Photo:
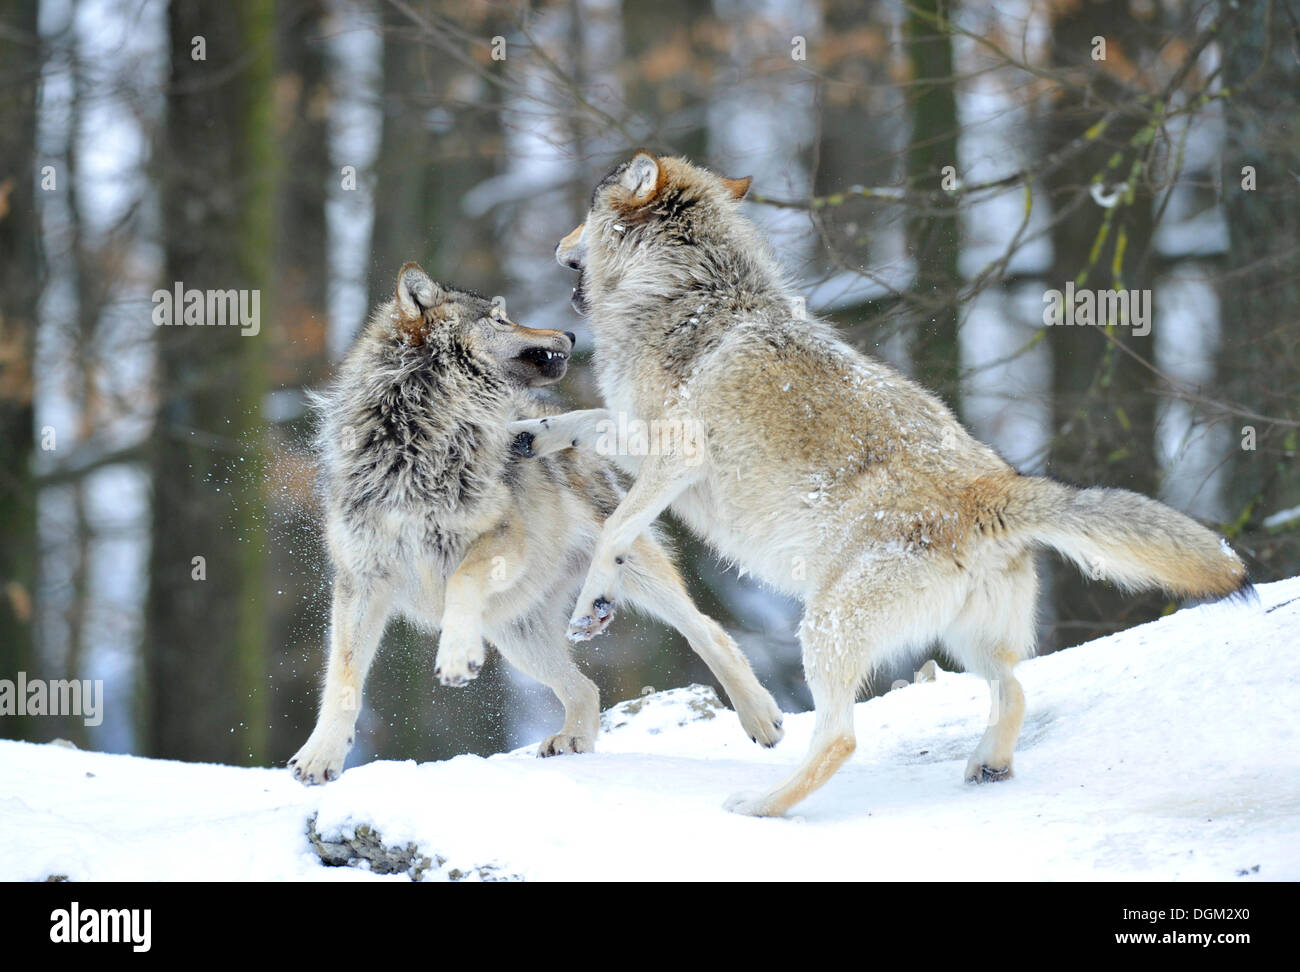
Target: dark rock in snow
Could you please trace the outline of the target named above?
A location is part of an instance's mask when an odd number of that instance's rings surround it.
[[[357,825],[351,838],[342,833],[325,836],[316,829],[317,818],[314,814],[307,824],[307,837],[323,863],[328,866],[342,866],[365,867],[377,874],[406,874],[413,881],[422,881],[428,873],[440,871],[447,863],[447,859],[437,854],[427,855],[413,842],[399,847],[386,845],[377,831],[365,824]],[[445,872],[447,880],[514,881],[522,880],[521,876],[502,872],[496,864],[486,864],[465,869],[453,868]]]

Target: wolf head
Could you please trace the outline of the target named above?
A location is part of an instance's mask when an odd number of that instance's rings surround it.
[[[658,157],[641,150],[628,161],[612,169],[595,187],[587,219],[556,245],[556,261],[581,274],[572,299],[578,313],[590,314],[594,301],[612,298],[635,289],[652,291],[716,279],[720,266],[731,267],[737,259],[754,261],[767,271],[767,246],[739,211],[739,202],[748,192],[752,179],[726,179],[677,157]]]
[[[445,287],[435,282],[415,262],[407,262],[399,272],[392,312],[392,321],[395,337],[409,346],[458,347],[491,361],[512,381],[524,387],[535,387],[553,383],[564,376],[575,338],[570,332],[527,328],[508,319],[502,304],[471,292]]]

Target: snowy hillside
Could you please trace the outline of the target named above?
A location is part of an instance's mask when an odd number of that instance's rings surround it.
[[[831,783],[783,820],[743,819],[720,809],[728,793],[775,784],[801,757],[813,726],[811,713],[787,717],[787,738],[773,751],[760,750],[745,738],[734,716],[698,686],[623,703],[607,713],[597,755],[536,760],[529,751],[429,764],[386,762],[357,767],[329,786],[306,789],[284,771],[175,763],[0,741],[0,879],[230,879],[409,880],[404,873],[381,876],[356,867],[324,867],[306,832],[312,818],[326,853],[382,841],[390,858],[411,862],[426,880],[470,878],[583,879],[1300,879],[1300,578],[1261,587],[1259,605],[1208,605],[1020,666],[1029,708],[1012,782],[975,787],[962,783],[963,763],[982,732],[988,701],[982,681],[948,672],[857,706],[858,751]]]

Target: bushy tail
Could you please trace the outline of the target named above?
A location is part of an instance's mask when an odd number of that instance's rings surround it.
[[[1158,588],[1177,598],[1216,599],[1234,594],[1248,596],[1251,591],[1244,563],[1224,540],[1186,516],[1150,498],[1126,490],[1106,488],[1077,489],[1045,478],[1020,476],[1009,485],[1007,516],[1010,529],[1071,559],[1091,578],[1105,579],[1129,591]]]

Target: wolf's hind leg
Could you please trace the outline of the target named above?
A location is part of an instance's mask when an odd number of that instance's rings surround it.
[[[970,783],[997,782],[1011,778],[1014,748],[1024,716],[1025,700],[1021,686],[1011,673],[1011,666],[1007,665],[998,677],[988,679],[992,703],[988,726],[976,749],[968,761],[965,771],[965,780]]]
[[[1012,671],[1017,663],[1033,653],[1035,638],[1036,575],[1029,555],[1023,555],[1006,570],[974,586],[966,603],[942,638],[951,652],[970,671],[986,678],[990,688],[991,708],[987,728],[965,768],[965,780],[971,783],[998,782],[1012,777],[1014,749],[1025,714],[1025,696]]]
[[[355,724],[359,713],[364,682],[384,630],[392,595],[388,584],[363,581],[340,571],[334,579],[331,613],[330,650],[324,689],[316,726],[307,741],[289,763],[295,778],[306,784],[326,783],[338,777],[354,740]]]
[[[946,626],[941,619],[953,610],[941,587],[932,584],[927,592],[918,582],[931,569],[928,563],[906,555],[896,559],[866,558],[809,600],[799,631],[805,676],[815,704],[815,729],[808,753],[793,774],[777,788],[765,795],[737,794],[724,804],[730,811],[759,816],[779,816],[825,784],[855,750],[854,705],[858,688],[874,666],[892,657],[897,650],[913,643],[925,643]],[[917,611],[917,598],[926,597],[926,609]]]
[[[599,693],[595,684],[580,671],[572,658],[564,635],[566,619],[559,613],[548,614],[515,624],[503,625],[488,632],[488,637],[508,663],[551,689],[564,706],[565,720],[560,730],[542,740],[537,755],[541,757],[594,751],[599,721]]]
[[[738,647],[717,622],[700,612],[690,597],[675,566],[666,551],[649,536],[644,534],[633,543],[621,581],[623,594],[633,606],[673,626],[685,637],[692,648],[709,667],[728,695],[745,731],[752,740],[767,748],[773,746],[783,738],[783,714],[770,694],[757,680],[747,660]]]
[[[736,793],[723,804],[728,811],[753,816],[780,816],[827,782],[856,749],[853,715],[858,681],[856,673],[841,670],[847,656],[839,651],[839,646],[824,644],[811,647],[805,642],[804,665],[808,684],[812,692],[816,712],[814,734],[807,754],[791,776],[768,794]]]

